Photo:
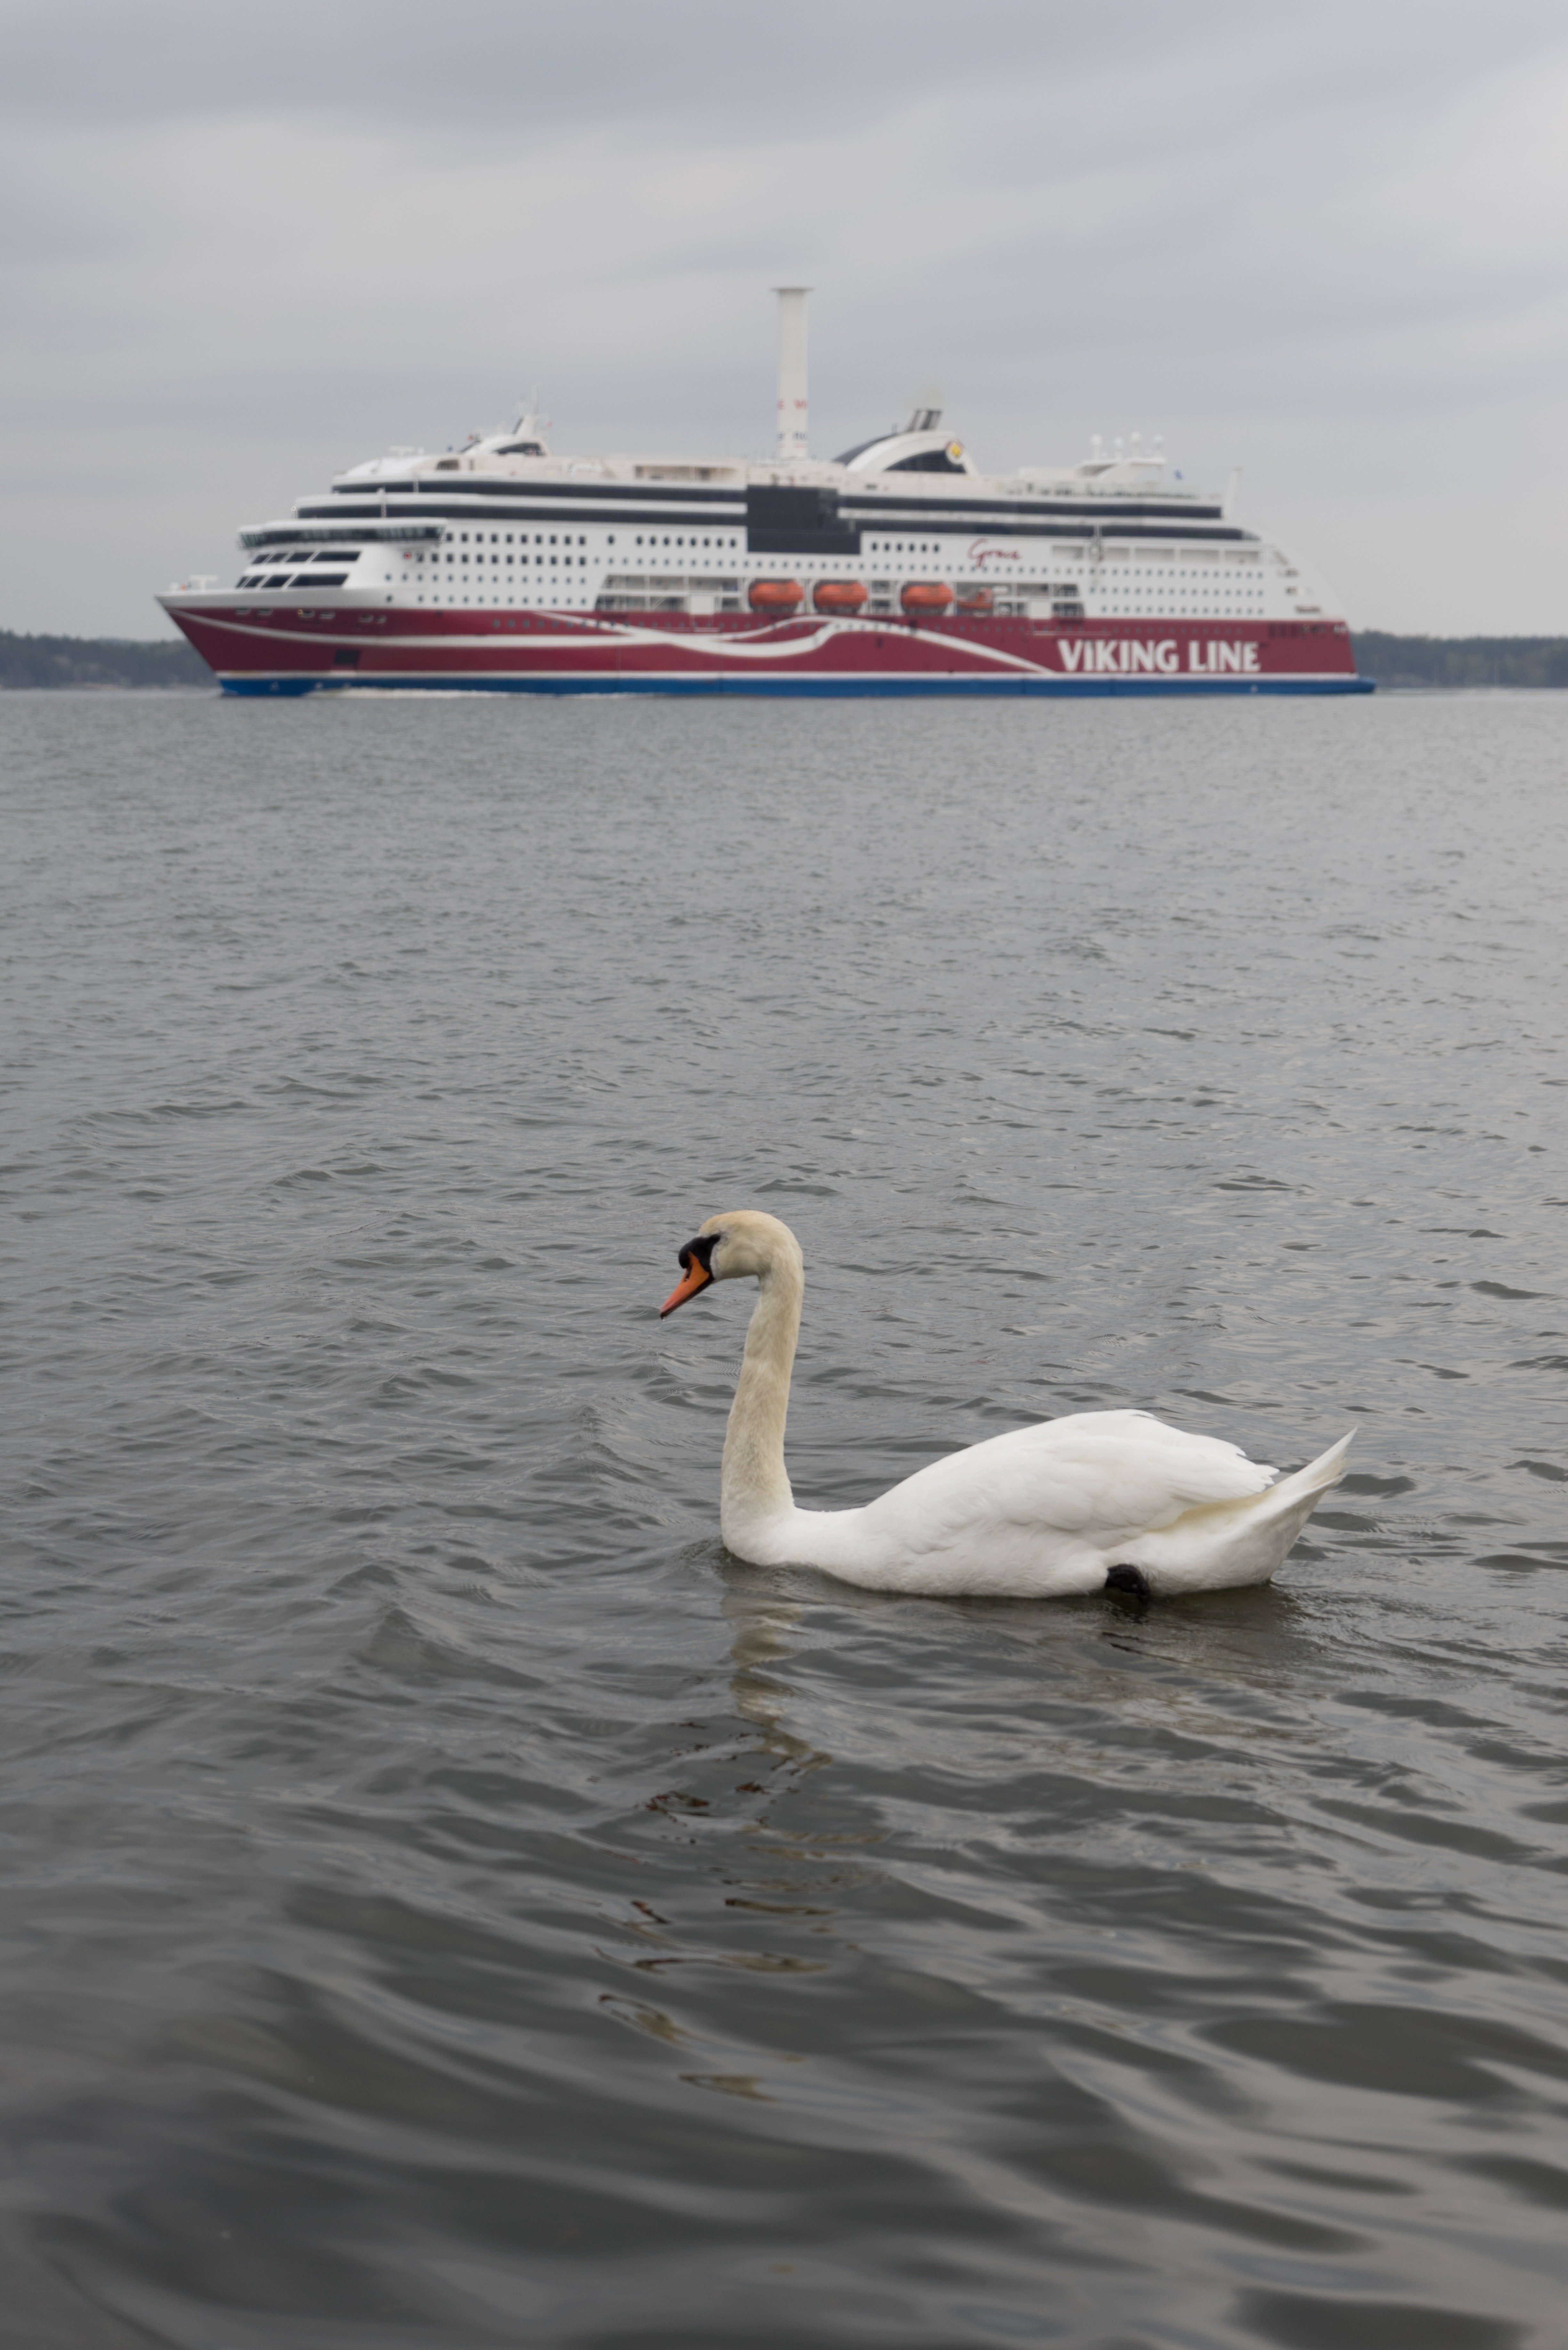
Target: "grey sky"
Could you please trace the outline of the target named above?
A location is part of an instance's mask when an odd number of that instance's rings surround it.
[[[234,532],[390,442],[445,446],[540,383],[557,446],[765,450],[773,421],[771,285],[784,272],[812,283],[812,445],[827,452],[890,420],[919,381],[941,382],[950,420],[985,464],[1080,454],[1090,432],[1164,433],[1174,461],[1211,481],[1244,466],[1241,513],[1316,562],[1357,625],[1568,632],[1561,442],[1568,365],[1568,19],[1536,0],[1287,7],[1266,0],[1124,0],[1124,5],[912,0],[579,0],[570,8],[457,0],[442,13],[399,0],[276,0],[251,12],[183,0],[41,6],[0,4],[5,510],[3,626],[155,634],[151,591],[179,573],[233,570]]]

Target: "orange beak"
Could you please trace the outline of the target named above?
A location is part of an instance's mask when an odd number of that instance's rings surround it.
[[[664,1318],[711,1284],[713,1277],[696,1257],[692,1255],[680,1283],[666,1300],[660,1309],[660,1318]]]

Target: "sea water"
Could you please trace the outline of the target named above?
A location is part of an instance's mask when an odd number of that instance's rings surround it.
[[[1568,697],[1525,693],[1334,702],[919,707],[390,698],[236,706],[202,694],[4,697],[8,1418],[5,1570],[4,2301],[17,2350],[845,2350],[1063,2343],[1102,2350],[1554,2350],[1568,2331],[1568,1523],[1563,781]],[[1137,1405],[1293,1468],[1355,1426],[1352,1469],[1272,1586],[1167,1604],[909,1601],[735,1561],[718,1541],[718,1461],[750,1294],[737,1283],[659,1324],[680,1246],[712,1211],[744,1205],[786,1218],[808,1265],[788,1452],[802,1503],[853,1505],[942,1451],[1048,1414]]]

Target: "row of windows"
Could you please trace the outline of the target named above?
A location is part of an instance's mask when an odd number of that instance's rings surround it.
[[[275,573],[247,572],[239,578],[237,588],[247,588],[312,585],[329,587],[344,585],[348,576],[342,569],[330,576],[323,572],[297,574],[281,570]],[[498,554],[489,556],[490,563],[524,566],[587,567],[589,557],[568,555],[502,556]],[[466,552],[455,556],[450,553],[444,556],[445,564],[483,564],[487,558],[482,552],[472,556]],[[421,568],[412,576],[422,576],[422,567],[427,563],[440,566],[443,558],[440,554],[420,552],[413,560]],[[274,559],[290,563],[303,558],[287,556]],[[382,577],[389,582],[394,575],[388,573]],[[340,562],[345,558],[340,554],[336,559]]]
[[[256,572],[244,574],[236,583],[239,588],[275,588],[288,586],[327,588],[345,585],[348,575],[346,570],[334,572],[311,571],[301,574],[291,574],[286,571],[268,574]]]
[[[715,548],[735,550],[740,546],[740,538],[732,536],[660,536],[639,533],[634,541],[637,546]],[[491,532],[488,536],[491,544],[514,544],[514,534]],[[557,535],[535,534],[533,544],[556,546]],[[586,546],[589,543],[586,536],[565,536],[561,543]],[[617,542],[613,533],[607,537],[607,546],[614,547]],[[470,534],[465,531],[457,535],[462,543],[468,541]],[[483,543],[486,535],[476,531],[474,537]],[[520,534],[521,544],[528,544],[528,534]]]
[[[296,567],[313,561],[319,564],[355,564],[363,551],[357,547],[345,546],[317,550],[307,547],[270,547],[253,560],[253,565]]]
[[[587,547],[589,542],[587,534],[474,531],[472,539],[478,545]],[[942,558],[952,568],[953,552],[945,536],[923,540],[887,541],[877,537],[867,550],[929,560]],[[317,550],[303,548],[269,548],[260,560],[274,566],[297,566],[308,562],[354,562],[362,550],[343,547]],[[738,536],[638,534],[636,546],[738,550],[742,543]],[[1187,562],[1226,561],[1257,563],[1257,551],[1189,551]],[[446,541],[466,546],[471,541],[471,532],[448,530],[443,535]],[[1177,551],[1143,550],[1145,562],[1157,554],[1162,561],[1179,560]],[[1127,561],[1133,551],[1114,547],[1104,551],[1106,560]],[[1211,574],[1184,568],[1172,576],[1208,580]],[[1064,546],[1058,552],[1066,560],[1086,550]],[[616,546],[615,534],[607,534],[606,545]],[[1159,576],[1139,568],[1135,577]]]
[[[1184,598],[1169,599],[1160,597],[1102,597],[1099,607],[1108,613],[1154,613],[1165,611],[1172,616],[1222,616],[1222,611],[1234,611],[1239,596],[1209,604],[1195,604]],[[249,571],[236,583],[242,588],[342,588],[348,580],[344,571]],[[1015,580],[999,580],[994,611],[1025,611],[1028,604],[1015,604],[1015,599],[1028,594]],[[636,590],[601,598],[617,607],[642,607],[643,603],[659,607],[657,593],[637,585]],[[876,595],[882,584],[874,580],[870,600],[872,611],[894,608],[887,595]],[[670,601],[671,609],[684,608],[684,595],[679,595]],[[1246,601],[1257,608],[1262,602],[1262,597],[1246,597]],[[720,611],[730,611],[729,598],[720,603]],[[587,557],[578,557],[578,562],[586,565]],[[737,599],[732,608],[742,608]],[[1068,588],[1058,592],[1075,592]],[[416,578],[423,578],[423,574],[416,574]],[[418,599],[423,605],[423,594]]]
[[[730,536],[638,534],[635,542],[637,546],[737,549],[741,543],[737,536]],[[535,533],[531,543],[536,546],[575,545],[587,547],[589,539],[584,535]],[[497,545],[529,544],[529,533],[473,532],[474,541]],[[472,534],[465,530],[460,533],[447,532],[446,536],[466,545]],[[607,536],[607,545],[613,547],[617,544],[614,533]]]
[[[586,556],[537,556],[506,555],[504,558],[498,554],[488,557],[490,564],[525,567],[536,565],[540,567],[587,567],[589,558]],[[465,553],[459,556],[433,554],[427,558],[422,553],[414,557],[416,565],[422,566],[427,561],[438,567],[444,559],[445,565],[474,563],[482,566],[487,560],[483,552],[472,557]]]

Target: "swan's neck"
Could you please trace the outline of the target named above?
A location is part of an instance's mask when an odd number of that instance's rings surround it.
[[[729,1419],[722,1468],[721,1520],[725,1544],[742,1556],[755,1556],[755,1538],[765,1524],[793,1513],[793,1496],[784,1463],[784,1442],[792,1367],[798,1336],[804,1292],[804,1274],[798,1260],[777,1260],[760,1279],[758,1298],[748,1328],[742,1368]]]

